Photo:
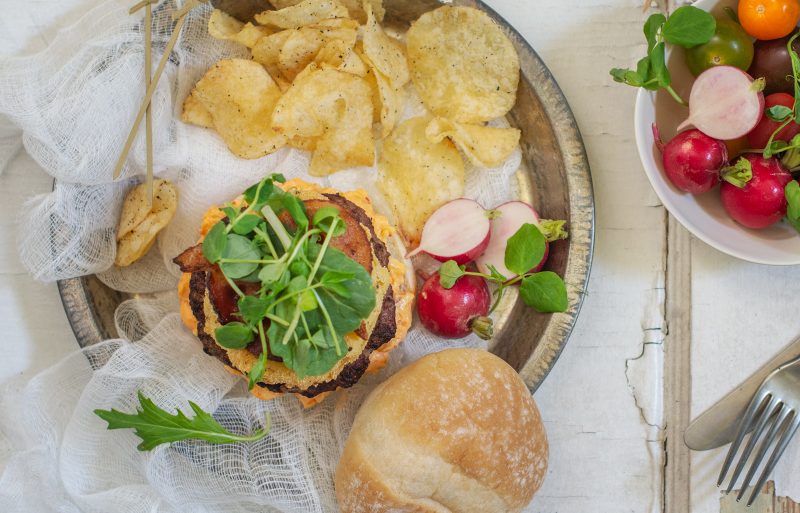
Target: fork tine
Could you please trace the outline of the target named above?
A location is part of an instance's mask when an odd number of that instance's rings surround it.
[[[744,495],[755,473],[765,457],[768,450],[777,437],[779,430],[783,425],[787,417],[791,414],[792,410],[787,407],[782,410],[771,425],[769,430],[762,440],[758,452],[753,460],[738,494],[736,500],[740,501]],[[781,402],[781,407],[784,405]]]
[[[747,503],[748,507],[752,505],[757,495],[757,493],[763,486],[789,443],[800,425],[800,419],[797,412],[792,412],[793,416],[792,422],[788,424],[781,438],[775,448],[754,489]]]
[[[734,441],[731,445],[727,454],[718,478],[717,486],[721,486],[745,435],[750,427],[753,418],[763,405],[767,405],[771,398],[771,394],[764,393],[760,390],[753,399],[752,399],[740,424],[738,432]]]
[[[753,429],[747,444],[744,450],[741,454],[725,493],[729,493],[733,488],[749,458],[768,422],[772,417],[776,413],[780,410],[781,404],[777,398],[773,396],[763,409]]]

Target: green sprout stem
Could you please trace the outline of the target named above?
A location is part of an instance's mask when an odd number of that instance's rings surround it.
[[[321,310],[324,318],[327,324],[332,336],[334,340],[336,352],[339,357],[343,353],[339,343],[339,338],[335,330],[330,316],[324,304],[315,289],[313,292]]]
[[[262,213],[269,224],[275,232],[285,251],[288,251],[292,244],[292,239],[288,232],[273,210],[269,206],[265,206],[262,210]]]

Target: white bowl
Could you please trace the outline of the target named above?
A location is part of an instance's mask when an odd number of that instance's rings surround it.
[[[669,182],[663,170],[661,155],[654,143],[652,124],[657,122],[665,143],[675,135],[678,124],[688,117],[688,109],[677,104],[666,92],[660,91],[656,93],[641,89],[637,97],[635,112],[635,135],[640,158],[652,186],[663,204],[674,217],[696,237],[718,250],[737,258],[757,263],[775,265],[791,265],[800,264],[800,235],[784,221],[761,231],[748,229],[736,223],[727,215],[720,201],[718,187],[707,193],[695,196],[680,191]],[[684,62],[683,50],[677,49],[667,57],[673,80],[673,87],[687,100],[693,79]],[[736,7],[736,0],[700,0],[693,5],[713,12],[717,17],[726,16],[722,10],[724,6]]]

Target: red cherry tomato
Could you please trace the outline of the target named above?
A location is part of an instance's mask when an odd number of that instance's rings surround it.
[[[749,146],[753,149],[761,149],[765,148],[772,134],[780,127],[781,123],[772,120],[765,114],[759,123],[748,135]],[[766,97],[765,102],[765,110],[778,105],[793,108],[795,103],[793,96],[785,93],[776,93]],[[792,122],[777,134],[774,140],[789,141],[795,136],[800,134],[800,126],[796,123]]]

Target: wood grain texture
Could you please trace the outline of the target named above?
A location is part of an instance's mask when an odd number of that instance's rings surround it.
[[[730,494],[720,497],[720,513],[800,513],[800,504],[793,502],[790,498],[777,496],[776,497],[775,486],[773,481],[768,481],[750,508],[748,508],[745,501],[737,502],[736,499],[739,490],[733,490]]]

